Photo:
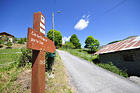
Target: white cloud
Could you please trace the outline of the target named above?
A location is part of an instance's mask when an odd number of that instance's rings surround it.
[[[78,30],[82,30],[86,28],[87,27],[89,23],[89,19],[87,19],[91,16],[89,15],[87,16],[83,15],[82,17],[77,23],[74,27],[74,29]]]
[[[63,37],[62,40],[62,44],[65,44],[66,41],[69,41],[71,36],[67,37]]]

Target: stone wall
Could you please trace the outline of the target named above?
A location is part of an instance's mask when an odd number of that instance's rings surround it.
[[[111,53],[101,54],[99,56],[100,61],[104,63],[108,63],[111,62],[116,66],[121,69],[126,70],[128,71],[126,72],[130,75],[135,75],[140,76],[140,47],[139,49],[127,50],[122,51],[118,52]]]

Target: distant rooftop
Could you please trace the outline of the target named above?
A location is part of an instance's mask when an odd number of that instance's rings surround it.
[[[136,36],[138,37],[133,37],[119,42],[107,45],[106,46],[102,48],[98,51],[95,53],[93,54],[101,54],[114,52],[126,50],[135,49],[140,48],[140,36]]]
[[[14,37],[14,36],[10,34],[5,32],[1,32],[0,35],[7,35],[13,37]]]

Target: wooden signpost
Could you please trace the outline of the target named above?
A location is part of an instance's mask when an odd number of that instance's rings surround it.
[[[32,75],[31,92],[34,93],[45,93],[45,52],[49,52],[54,53],[55,49],[56,49],[54,43],[52,41],[45,37],[45,16],[40,12],[36,12],[38,13],[34,13],[33,24],[33,30],[32,28],[28,28],[28,35],[27,40],[28,40],[27,44],[27,48],[31,49],[33,50],[32,57]]]

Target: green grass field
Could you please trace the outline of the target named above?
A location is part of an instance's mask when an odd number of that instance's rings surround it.
[[[10,90],[11,88],[10,88],[13,84],[13,83],[16,79],[17,75],[21,72],[23,68],[18,68],[19,59],[21,55],[21,49],[0,49],[0,92],[3,93],[15,93]],[[17,87],[18,86],[14,85],[15,87],[13,87],[13,88]]]
[[[5,64],[11,62],[17,61],[21,54],[20,51],[21,53],[21,49],[0,49],[0,64]]]

